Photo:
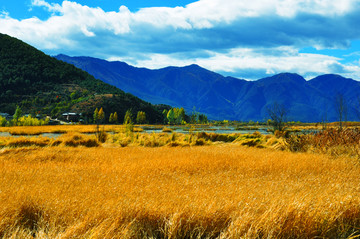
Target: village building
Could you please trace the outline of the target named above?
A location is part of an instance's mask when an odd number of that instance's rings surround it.
[[[6,113],[0,113],[0,116],[6,119],[7,120],[11,120],[12,116],[10,114]]]
[[[63,113],[62,115],[65,121],[70,122],[79,122],[81,116],[81,112],[80,114],[76,113],[68,112],[67,113]]]

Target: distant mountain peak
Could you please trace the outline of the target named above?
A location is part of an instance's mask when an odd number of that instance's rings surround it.
[[[321,75],[316,77],[311,80],[312,81],[324,81],[341,80],[351,80],[353,79],[343,77],[343,76],[336,74],[323,74],[325,75]]]
[[[199,66],[200,65],[195,64],[192,64],[185,66],[185,68],[203,68]]]
[[[280,73],[269,77],[263,78],[256,82],[268,84],[279,83],[281,84],[286,83],[291,83],[302,84],[306,83],[306,81],[303,77],[298,74],[285,72],[286,73]]]

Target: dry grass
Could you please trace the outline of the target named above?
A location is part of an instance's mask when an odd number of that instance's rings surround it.
[[[46,126],[26,126],[4,127],[0,127],[0,132],[8,132],[13,135],[37,135],[45,133],[66,133],[70,132],[85,133],[95,133],[96,131],[96,126],[94,125],[50,125]],[[124,130],[124,126],[122,125],[101,125],[100,128],[107,132],[111,131],[115,132],[119,132]]]
[[[101,146],[97,139],[95,135],[87,135],[71,132],[64,134],[55,139],[39,136],[41,137],[0,137],[0,148],[12,148],[35,147],[43,147],[60,146],[75,147],[79,146],[94,147]]]
[[[254,132],[253,134],[224,134],[210,133],[200,132],[187,134],[179,133],[172,132],[171,134],[167,133],[133,133],[125,132],[111,135],[109,141],[116,144],[123,146],[121,147],[130,146],[138,146],[153,147],[172,146],[170,147],[179,146],[199,146],[210,145],[214,143],[233,143],[255,147],[266,147],[266,143],[270,138],[272,136],[266,136],[262,135],[258,132]]]
[[[346,158],[331,159],[324,155],[284,152],[267,149],[260,149],[241,146],[237,144],[224,144],[204,147],[168,147],[156,148],[142,147],[110,148],[80,148],[56,147],[3,149],[0,154],[0,237],[9,238],[223,238],[345,238],[360,232],[360,169],[356,162]]]
[[[360,128],[348,128],[342,129],[334,128],[330,128],[316,133],[304,135],[292,135],[286,139],[286,145],[289,150],[297,152],[309,152],[327,154],[336,157],[346,156],[355,158],[360,159]]]

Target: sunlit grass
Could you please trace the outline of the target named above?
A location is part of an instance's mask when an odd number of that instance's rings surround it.
[[[54,138],[42,137],[43,136],[37,137],[0,137],[0,148],[13,148],[34,147],[46,147],[61,146],[74,147],[81,146],[92,147],[96,147],[100,145],[95,135],[87,135],[71,132],[67,132],[69,133],[63,134],[55,139]]]
[[[202,147],[168,147],[154,148],[137,146],[121,148],[106,144],[102,147],[92,148],[55,147],[35,148],[3,148],[0,154],[0,236],[7,238],[105,238],[255,238],[332,238],[347,237],[360,231],[360,169],[357,161],[346,158],[331,159],[325,155],[283,152],[270,149],[260,149],[247,147],[236,144],[225,144]]]
[[[13,135],[37,135],[45,133],[66,133],[70,132],[87,133],[95,133],[96,131],[96,125],[48,125],[46,126],[26,126],[4,127],[0,127],[0,132],[8,132]],[[99,125],[100,129],[104,129],[104,131],[111,132],[109,131],[116,132],[123,131],[125,126],[121,125]]]

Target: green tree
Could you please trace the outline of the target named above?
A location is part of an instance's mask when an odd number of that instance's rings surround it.
[[[175,113],[173,108],[169,110],[167,114],[167,119],[169,123],[170,125],[171,123],[171,125],[175,123]]]
[[[134,129],[133,125],[132,114],[131,110],[127,110],[125,114],[124,121],[124,125],[126,126],[126,130],[127,134],[133,132],[133,127]]]
[[[199,114],[198,117],[198,119],[199,123],[203,124],[207,124],[208,122],[207,116],[203,114]]]
[[[194,105],[191,116],[190,117],[190,121],[192,124],[196,124],[198,121],[198,117],[199,113],[197,111],[195,106]]]
[[[142,124],[146,123],[146,113],[142,111],[138,111],[137,114],[136,121],[138,124]]]
[[[98,124],[98,117],[99,113],[98,115],[99,111],[98,108],[96,108],[93,114],[93,117],[94,123]]]
[[[13,119],[16,123],[22,115],[22,111],[20,107],[18,105],[13,116]]]
[[[6,118],[5,118],[1,116],[0,117],[0,126],[3,126],[1,127],[6,126],[7,121]]]
[[[76,98],[77,92],[75,91],[70,94],[70,98],[73,100]]]
[[[181,124],[185,119],[185,112],[184,108],[177,109],[179,108],[174,108],[175,118],[176,125],[177,124]]]
[[[111,113],[109,117],[109,123],[113,123],[114,124],[118,122],[118,117],[117,112],[113,112],[115,113]]]
[[[162,112],[164,125],[165,124],[169,123],[168,122],[167,118],[168,110],[164,109]]]
[[[113,123],[118,123],[118,116],[117,112],[114,112],[113,117]]]
[[[125,114],[124,120],[124,124],[126,125],[131,124],[133,124],[132,118],[132,114],[131,110],[127,110]]]

